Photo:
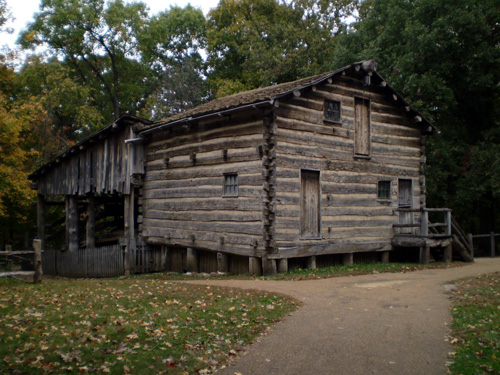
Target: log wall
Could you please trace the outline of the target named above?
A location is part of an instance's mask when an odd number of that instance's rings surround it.
[[[143,235],[149,243],[211,250],[238,255],[253,256],[264,248],[262,215],[263,209],[263,177],[262,168],[264,135],[262,110],[248,110],[229,117],[220,117],[195,124],[186,124],[155,132],[146,147],[146,171],[143,189],[142,206],[143,213],[142,224]],[[228,173],[238,173],[238,195],[234,197],[225,197],[223,192],[224,184],[224,176]]]
[[[342,76],[329,83],[321,84],[307,92],[280,101],[276,111],[277,137],[276,206],[275,237],[276,245],[279,249],[279,257],[291,257],[324,254],[368,251],[389,249],[393,233],[392,224],[399,222],[395,210],[398,205],[398,178],[413,179],[413,208],[417,208],[426,201],[419,187],[426,182],[421,178],[422,134],[418,126],[410,123],[403,107],[399,107],[393,96],[387,97],[375,86],[364,86],[361,81]],[[321,239],[315,240],[301,239],[300,233],[301,169],[320,171],[321,191]],[[371,146],[371,157],[356,157],[354,149],[355,123],[355,97],[370,98]],[[341,120],[338,124],[324,119],[323,107],[324,99],[339,101],[341,105]],[[377,184],[379,180],[391,180],[391,200],[377,200]]]

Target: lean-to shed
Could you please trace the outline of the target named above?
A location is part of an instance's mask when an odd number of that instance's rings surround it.
[[[55,161],[34,173],[31,178],[38,183],[39,193],[88,194],[88,189],[75,188],[76,181],[95,180],[94,193],[108,193],[115,188],[98,186],[96,173],[104,174],[124,165],[134,165],[133,170],[126,170],[115,190],[126,196],[133,195],[133,207],[125,215],[126,227],[134,228],[129,235],[166,254],[161,268],[167,270],[269,273],[295,266],[318,266],[340,262],[351,263],[355,257],[388,260],[389,253],[402,243],[395,240],[394,225],[407,234],[414,233],[420,209],[425,207],[425,139],[436,130],[377,74],[375,61],[371,60],[350,65],[335,71],[292,82],[258,89],[215,100],[153,124],[133,117],[122,119],[127,125],[119,133],[105,132],[90,138],[105,148],[106,140],[123,135],[116,143],[117,151],[112,165],[101,159],[92,159],[93,172],[82,168],[88,140],[69,151],[58,165]],[[72,188],[58,190],[60,184]],[[129,150],[120,154],[119,147]],[[119,161],[120,156],[129,158]]]

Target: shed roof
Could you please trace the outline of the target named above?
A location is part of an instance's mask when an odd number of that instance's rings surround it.
[[[152,122],[148,120],[129,115],[124,115],[106,126],[90,135],[64,151],[40,167],[27,177],[29,180],[35,180],[47,170],[53,167],[59,163],[64,159],[69,157],[79,151],[88,147],[92,143],[96,141],[97,139],[102,138],[110,132],[118,130],[123,127],[140,123],[146,125],[152,124]]]

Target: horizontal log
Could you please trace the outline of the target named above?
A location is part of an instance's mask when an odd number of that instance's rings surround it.
[[[364,242],[366,243],[358,242],[337,241],[333,242],[329,242],[320,244],[301,244],[294,246],[280,246],[278,249],[278,253],[268,257],[277,259],[324,255],[331,254],[353,253],[364,252],[371,252],[375,251],[379,252],[392,250],[391,242]]]
[[[146,189],[144,192],[144,198],[147,202],[148,199],[175,198],[202,198],[223,197],[223,186],[219,187],[207,187],[168,189],[154,189],[156,190]],[[262,197],[263,193],[261,187],[254,187],[240,186],[238,190],[238,197],[255,198]],[[227,199],[235,199],[234,197],[224,198]]]
[[[166,147],[158,149],[157,148],[147,153],[147,160],[149,161],[165,159],[165,157],[172,158],[181,155],[189,155],[193,153],[204,153],[216,151],[234,149],[234,150],[248,148],[255,150],[255,147],[264,142],[263,141],[262,131],[261,133],[239,136],[236,138],[227,133],[225,137],[213,139],[208,141],[183,144],[175,147]]]
[[[215,177],[193,178],[178,180],[152,180],[147,183],[144,188],[144,191],[158,189],[165,189],[188,188],[204,186],[219,188],[224,185],[224,175],[220,174],[219,176]],[[261,187],[263,183],[261,173],[253,175],[238,175],[238,182],[239,186],[256,186]]]
[[[210,212],[203,211],[199,212],[187,211],[178,211],[176,212],[160,210],[148,209],[145,216],[149,219],[170,220],[174,221],[203,223],[210,222],[230,222],[234,223],[243,222],[253,222],[262,220],[262,212],[248,212],[228,211],[224,212],[219,210]]]
[[[194,246],[191,242],[187,240],[177,239],[170,241],[162,237],[149,236],[145,238],[147,244],[154,245],[176,246],[189,247],[193,247],[197,249],[203,250],[207,250],[217,252],[222,252],[229,254],[244,256],[260,256],[264,250],[246,246],[233,244],[232,246],[222,245],[216,242],[200,241],[196,242]]]
[[[207,223],[187,222],[182,222],[167,220],[150,219],[150,218],[144,216],[143,227],[144,233],[150,233],[155,228],[161,228],[165,234],[165,230],[187,231],[187,232],[191,233],[195,231],[203,231],[219,233],[236,234],[241,234],[261,236],[263,231],[262,220],[251,222],[241,223],[211,222]]]
[[[227,158],[224,160],[223,156],[218,152],[208,156],[196,154],[195,164],[191,155],[178,157],[168,160],[168,167],[163,160],[148,161],[146,164],[147,171],[180,168],[188,168],[194,165],[199,166],[205,166],[218,165],[230,163],[248,162],[255,161],[261,161],[260,155],[256,152],[255,148],[250,149],[246,149],[233,154],[228,154]]]
[[[144,204],[144,209],[145,211],[150,209],[172,211],[202,211],[223,210],[246,211],[262,212],[262,200],[258,198],[250,198],[238,197],[238,199],[223,199],[219,197],[213,197],[201,200],[196,198],[170,199],[148,199]]]

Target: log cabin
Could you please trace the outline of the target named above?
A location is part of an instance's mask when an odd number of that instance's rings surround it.
[[[389,261],[391,255],[411,247],[420,248],[420,260],[428,260],[430,246],[449,246],[450,232],[429,243],[424,174],[426,137],[437,131],[378,74],[376,61],[370,60],[356,63],[328,73],[219,98],[160,121],[152,122],[130,116],[124,116],[68,150],[33,173],[30,178],[38,192],[38,235],[44,244],[47,196],[65,196],[66,250],[71,251],[79,247],[92,248],[103,242],[96,233],[97,207],[113,203],[118,206],[116,236],[107,238],[122,244],[126,252],[133,252],[141,244],[157,254],[154,270],[270,274],[298,267],[317,267],[366,261]]]

